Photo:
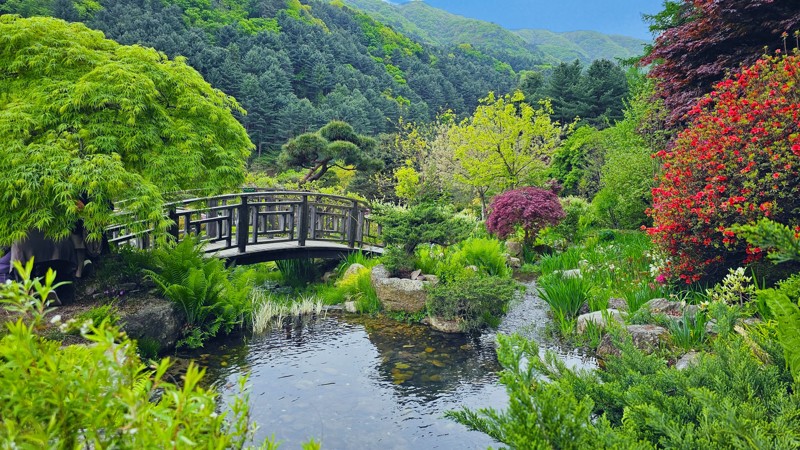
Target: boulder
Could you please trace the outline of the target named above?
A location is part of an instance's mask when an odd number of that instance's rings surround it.
[[[366,267],[359,263],[353,263],[347,268],[342,277],[344,279],[356,274],[361,270],[365,268]]]
[[[445,333],[461,333],[460,323],[456,320],[449,320],[439,317],[431,316],[428,321],[428,325],[435,330]]]
[[[700,357],[700,353],[694,351],[690,351],[682,356],[675,364],[675,368],[679,370],[683,370],[689,367],[695,366],[698,364]]]
[[[660,346],[663,341],[668,337],[669,333],[666,328],[650,324],[645,325],[630,325],[626,327],[627,333],[631,335],[634,346],[646,353],[651,353]],[[605,334],[602,338],[597,350],[597,355],[601,358],[611,355],[620,355],[620,351],[613,341],[610,334]]]
[[[349,313],[356,313],[357,311],[356,302],[354,301],[346,301],[344,304],[344,310]]]
[[[139,339],[146,337],[159,342],[162,351],[173,348],[182,335],[182,330],[186,323],[185,314],[178,305],[168,300],[157,298],[146,298],[137,301],[136,309],[131,311],[120,310],[120,318],[121,328],[131,339]]]
[[[626,300],[622,298],[617,298],[611,297],[613,298],[609,298],[608,307],[610,309],[616,309],[622,311],[628,311],[629,308]]]
[[[422,274],[422,270],[421,269],[417,269],[410,274],[410,279],[414,280],[418,280]]]
[[[322,276],[322,282],[324,283],[328,283],[335,277],[335,273],[331,271],[327,272]]]
[[[664,298],[656,298],[648,301],[642,307],[648,309],[652,315],[663,314],[674,318],[679,317],[683,317],[684,312],[691,317],[695,315],[698,309],[697,305],[688,305],[683,302],[672,301]]]
[[[371,271],[371,282],[373,286],[381,280],[384,280],[390,278],[390,274],[383,264],[380,264],[373,267]]]
[[[509,256],[507,259],[507,263],[510,267],[515,268],[519,268],[522,266],[522,262],[520,258],[514,257]]]
[[[520,257],[523,251],[523,247],[522,243],[514,241],[507,241],[505,244],[506,250],[507,248],[508,254],[512,257]]]
[[[402,311],[410,313],[415,313],[424,309],[427,299],[427,293],[424,287],[431,282],[426,281],[396,278],[390,278],[387,271],[383,265],[377,265],[372,269],[371,276],[372,285],[376,292],[377,296],[386,311]]]
[[[432,285],[437,285],[439,281],[439,277],[435,275],[429,274],[422,274],[424,275],[420,275],[419,279],[423,281],[427,281]]]
[[[624,325],[624,319],[626,314],[614,309],[607,309],[609,310],[596,311],[581,315],[577,319],[576,329],[579,334],[583,334],[590,322],[595,324],[598,327],[602,329],[606,328],[611,320]]]

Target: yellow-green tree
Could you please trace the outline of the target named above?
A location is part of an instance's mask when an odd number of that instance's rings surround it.
[[[142,225],[164,229],[167,224],[162,214],[165,192],[198,188],[211,194],[243,183],[244,163],[253,145],[233,113],[244,113],[235,100],[212,87],[180,57],[170,61],[164,54],[148,48],[121,45],[82,25],[49,18],[24,18],[8,15],[0,17],[0,245],[6,245],[25,236],[29,229],[38,228],[53,237],[65,237],[78,219],[83,219],[87,229],[96,236],[111,219],[111,202],[126,200],[124,207]],[[90,201],[79,210],[76,200],[85,194]]]
[[[455,180],[473,189],[481,203],[483,217],[485,217],[488,198],[495,193],[527,185],[541,184],[544,180],[549,160],[560,141],[561,126],[550,118],[551,110],[548,103],[543,103],[540,108],[536,109],[524,102],[524,95],[519,91],[498,98],[492,93],[482,100],[472,116],[451,129],[449,135],[454,157],[458,164]]]

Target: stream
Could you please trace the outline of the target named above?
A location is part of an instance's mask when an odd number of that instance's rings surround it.
[[[259,425],[256,441],[273,436],[286,449],[295,449],[310,438],[320,441],[324,449],[467,449],[497,446],[497,442],[482,433],[471,431],[443,416],[446,411],[463,408],[504,408],[509,400],[504,387],[498,383],[499,366],[495,352],[495,333],[518,333],[539,343],[541,351],[554,350],[571,367],[595,368],[595,361],[578,350],[563,348],[547,336],[548,307],[535,293],[535,284],[529,281],[526,293],[521,300],[513,303],[498,329],[474,336],[450,335],[437,332],[422,324],[407,324],[384,318],[332,313],[247,338],[215,341],[197,353],[181,355],[195,359],[207,369],[207,381],[219,391],[224,402],[238,392],[238,379],[249,372],[248,388],[251,405],[251,419]]]

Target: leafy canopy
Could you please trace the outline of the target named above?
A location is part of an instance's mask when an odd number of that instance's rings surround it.
[[[372,156],[376,145],[375,140],[366,136],[358,135],[350,125],[341,121],[332,121],[314,133],[304,133],[290,140],[284,145],[280,158],[282,165],[289,167],[296,167],[309,169],[300,183],[318,180],[327,173],[330,168],[335,167],[342,169],[368,171],[382,168],[382,161]]]
[[[171,60],[153,49],[120,45],[83,26],[49,18],[22,19],[16,16],[1,16],[0,21],[0,140],[3,144],[0,163],[0,246],[23,238],[29,229],[37,228],[56,238],[67,235],[77,219],[84,219],[87,229],[98,237],[102,227],[112,221],[110,203],[128,199],[122,206],[144,225],[163,229],[167,225],[162,215],[165,192],[198,188],[212,194],[242,183],[244,163],[252,146],[243,127],[234,119],[233,112],[244,113],[234,99],[213,88],[181,58]],[[74,201],[85,193],[90,200],[80,212]]]
[[[507,191],[494,198],[490,208],[491,212],[486,222],[486,226],[489,232],[503,239],[515,233],[517,228],[522,228],[525,234],[525,242],[530,244],[538,231],[549,225],[557,225],[566,215],[555,191],[532,187],[526,187],[515,190]]]
[[[725,2],[705,0],[665,1],[665,9],[659,14],[644,17],[651,23],[651,31],[661,31],[648,55],[642,60],[642,64],[656,63],[648,75],[658,81],[658,90],[670,112],[668,122],[673,125],[682,122],[694,101],[712,90],[714,84],[722,79],[727,72],[744,65],[750,65],[764,53],[764,48],[776,49],[782,46],[780,33],[796,31],[800,24],[800,11],[795,0],[730,0]]]
[[[487,196],[506,189],[513,189],[526,184],[542,183],[547,167],[547,162],[558,145],[561,131],[558,123],[551,120],[549,105],[536,109],[524,102],[524,95],[518,91],[498,98],[492,93],[483,99],[471,118],[467,118],[451,130],[450,138],[454,156],[460,167],[455,176],[457,181],[473,188],[478,194],[484,207]]]

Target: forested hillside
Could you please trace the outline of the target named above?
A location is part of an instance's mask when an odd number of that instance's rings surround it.
[[[368,12],[379,20],[419,39],[440,45],[451,45],[468,44],[480,51],[510,64],[516,70],[528,70],[537,67],[556,65],[560,62],[572,62],[577,59],[586,64],[598,59],[630,58],[642,54],[646,42],[639,39],[590,31],[579,31],[558,33],[546,30],[528,29],[512,31],[490,22],[462,17],[417,1],[396,5],[380,0],[345,0],[346,3]]]
[[[377,19],[421,40],[444,46],[455,46],[460,45],[464,48],[472,48],[511,65],[516,70],[524,70],[555,61],[528,47],[524,40],[510,31],[496,24],[484,21],[463,17],[428,5],[423,2],[410,2],[398,5],[390,4],[380,0],[345,0],[346,3],[374,15]]]
[[[316,129],[333,119],[348,121],[359,133],[374,134],[391,130],[399,117],[417,121],[431,120],[439,111],[451,109],[458,114],[469,114],[488,91],[508,92],[517,84],[516,76],[509,66],[470,48],[441,48],[416,42],[340,2],[284,0],[227,0],[216,2],[196,0],[93,0],[11,0],[0,6],[0,12],[27,15],[50,15],[74,21],[81,21],[123,44],[139,44],[156,48],[171,57],[182,55],[214,86],[235,97],[248,112],[241,120],[259,151],[275,154],[282,143],[302,132]]]

